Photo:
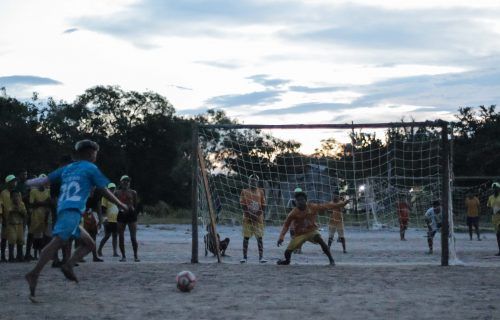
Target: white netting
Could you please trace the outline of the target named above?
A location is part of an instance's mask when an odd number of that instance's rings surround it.
[[[333,195],[341,195],[352,200],[343,210],[343,220],[346,227],[371,230],[382,229],[399,231],[398,202],[406,202],[410,208],[409,227],[425,228],[424,214],[432,205],[432,201],[442,199],[442,185],[444,174],[442,164],[442,148],[440,128],[420,127],[403,127],[377,130],[321,129],[322,138],[308,141],[308,149],[315,149],[313,153],[305,154],[303,145],[286,137],[305,136],[318,129],[267,129],[221,128],[202,126],[199,130],[199,141],[212,203],[219,224],[239,225],[242,221],[243,211],[240,203],[242,190],[249,188],[249,175],[259,176],[258,188],[262,189],[266,198],[264,214],[265,226],[281,226],[292,206],[293,192],[298,186],[306,193],[310,202],[331,202]],[[207,201],[207,191],[204,187],[202,170],[199,171],[198,214],[204,226],[210,222]],[[331,215],[326,212],[318,217],[319,226],[327,226]]]

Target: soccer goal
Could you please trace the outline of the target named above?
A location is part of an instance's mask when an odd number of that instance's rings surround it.
[[[307,194],[308,201],[314,203],[330,202],[336,196],[350,201],[343,209],[341,218],[346,230],[369,232],[388,231],[399,235],[400,221],[399,205],[404,202],[409,208],[409,228],[427,230],[424,214],[434,201],[439,200],[443,214],[439,217],[441,224],[441,265],[449,265],[449,230],[451,211],[448,123],[440,120],[429,122],[408,122],[364,124],[270,125],[195,125],[193,132],[193,190],[192,263],[198,262],[198,240],[210,234],[214,240],[213,247],[219,244],[216,236],[218,227],[226,225],[245,228],[244,214],[253,214],[259,211],[260,219],[252,220],[255,224],[262,223],[264,230],[280,228],[294,204],[294,192],[298,187]],[[325,212],[317,217],[320,230],[327,230],[332,214]],[[261,190],[263,200],[252,198],[244,190]],[[217,247],[214,253],[219,257],[221,249]]]

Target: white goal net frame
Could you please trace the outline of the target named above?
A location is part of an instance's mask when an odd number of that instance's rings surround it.
[[[282,225],[290,208],[290,200],[296,187],[303,189],[311,202],[330,202],[333,194],[344,195],[352,200],[344,214],[346,226],[369,229],[394,228],[399,224],[395,204],[403,198],[412,208],[410,218],[414,226],[424,227],[423,214],[437,198],[441,203],[441,266],[449,265],[450,251],[449,241],[453,242],[453,234],[452,198],[450,184],[450,160],[449,123],[441,120],[436,121],[356,124],[263,125],[217,124],[194,124],[192,134],[192,246],[191,263],[198,263],[198,238],[217,234],[217,224],[241,224],[240,191],[248,187],[248,178],[255,174],[259,177],[258,187],[264,191],[266,201],[264,225]],[[317,148],[313,154],[303,154],[292,147],[296,141],[275,137],[276,132],[306,132],[299,130],[320,131],[325,132],[327,138],[320,141],[323,149]],[[212,237],[217,257],[221,261],[218,237]],[[327,224],[328,215],[319,215],[319,225]],[[333,136],[341,134],[347,137],[347,141],[337,141]],[[385,136],[379,143],[375,138],[377,134]],[[281,148],[278,154],[275,147],[277,143]]]

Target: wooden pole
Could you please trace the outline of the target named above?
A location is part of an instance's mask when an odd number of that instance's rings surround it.
[[[216,225],[216,216],[213,204],[211,192],[209,186],[206,167],[202,152],[200,147],[198,145],[198,157],[200,165],[200,168],[203,179],[208,206],[211,223],[210,229],[214,237],[216,248],[216,252],[218,263],[222,262],[221,261],[220,250],[219,240],[217,236]]]
[[[442,251],[441,258],[441,266],[449,266],[449,211],[449,200],[450,184],[449,155],[448,122],[444,122],[441,127],[442,129],[441,133],[442,139],[443,150],[442,157],[443,177],[441,206],[442,208],[442,215],[441,238],[441,247]]]
[[[192,197],[191,201],[192,205],[192,246],[191,263],[198,263],[198,214],[197,210],[198,204],[198,146],[198,127],[196,123],[193,123],[192,128],[192,150],[191,154],[192,158],[191,160],[192,174]]]

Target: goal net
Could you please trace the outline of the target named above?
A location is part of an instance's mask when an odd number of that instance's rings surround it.
[[[444,122],[369,124],[366,125],[248,125],[202,125],[198,127],[197,143],[198,163],[196,192],[198,221],[203,228],[199,235],[205,235],[213,222],[215,228],[228,225],[243,229],[247,228],[249,221],[255,228],[249,231],[259,231],[263,224],[264,232],[279,230],[294,205],[294,189],[299,188],[307,194],[308,201],[314,203],[330,202],[336,196],[350,201],[342,210],[341,218],[346,231],[391,232],[399,236],[401,207],[407,207],[409,229],[421,230],[424,236],[426,228],[424,213],[438,199],[448,215],[449,195],[445,185],[449,180],[444,164],[448,156],[442,133]],[[328,235],[331,212],[319,213],[317,223],[325,239]],[[235,246],[239,245],[243,235],[238,232]],[[244,218],[244,211],[252,219]],[[437,239],[434,247],[441,247]]]

